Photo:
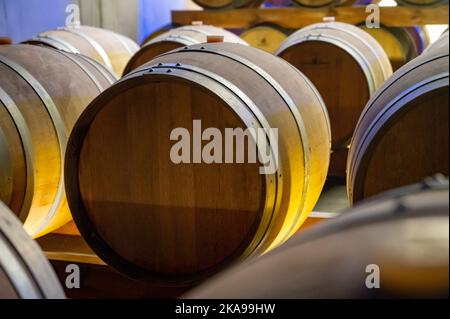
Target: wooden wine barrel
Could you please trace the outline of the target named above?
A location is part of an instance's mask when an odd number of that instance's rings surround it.
[[[73,125],[86,106],[101,92],[114,82],[114,77],[104,66],[86,57],[43,47],[27,45],[0,46],[0,198],[24,223],[25,228],[31,236],[36,237],[43,235],[61,226],[71,220],[64,193],[63,172],[63,162],[66,143]]]
[[[285,41],[288,36],[287,31],[280,28],[275,25],[267,24],[263,24],[261,25],[255,26],[243,32],[240,36],[246,42],[253,47],[260,49],[273,54],[277,51],[283,41]]]
[[[235,267],[188,293],[185,297],[189,299],[204,298],[236,299],[249,298],[253,299],[378,298],[448,298],[449,226],[449,183],[415,192],[411,190],[388,194],[361,204],[350,211],[310,229],[293,238],[284,245],[260,258],[256,258]],[[379,273],[379,288],[369,289],[366,283],[377,283],[369,276]]]
[[[122,74],[125,67],[131,57],[139,50],[139,46],[132,40],[124,36],[108,30],[87,26],[82,26],[78,27],[66,27],[44,32],[23,43],[42,45],[51,47],[60,50],[73,53],[80,53],[96,60],[103,64],[111,70],[118,76]]]
[[[128,63],[124,71],[124,76],[159,55],[181,47],[207,42],[208,36],[223,36],[223,41],[233,43],[248,44],[236,35],[224,29],[213,26],[200,24],[180,27],[172,30],[161,35],[146,43],[131,59]]]
[[[65,298],[63,290],[51,266],[38,245],[27,234],[23,229],[22,224],[4,204],[0,201],[0,299],[61,299]]]
[[[403,5],[408,6],[421,8],[419,7],[429,7],[443,5],[448,4],[448,0],[396,0],[396,1],[399,5]]]
[[[394,71],[396,70],[420,54],[416,45],[420,45],[414,41],[418,41],[421,39],[413,39],[413,35],[419,37],[419,35],[409,31],[405,28],[386,27],[382,26],[379,28],[367,28],[364,24],[359,27],[375,38],[385,51],[388,56]]]
[[[430,36],[428,31],[425,26],[415,26],[411,27],[406,27],[404,28],[410,38],[414,44],[415,50],[417,54],[418,55],[424,52],[426,48],[430,45]]]
[[[212,10],[235,9],[241,8],[258,7],[265,1],[263,0],[193,0],[193,2],[205,9]]]
[[[370,97],[392,73],[391,65],[387,56],[383,49],[374,38],[367,33],[355,26],[337,22],[330,22],[311,25],[300,30],[291,35],[281,46],[276,54],[296,67],[310,79],[323,97],[330,116],[332,136],[332,149],[336,151],[347,148],[360,115]],[[344,165],[340,170],[346,170]]]
[[[448,176],[449,170],[448,164],[449,158],[449,103],[448,99],[449,87],[449,78],[448,71],[449,63],[448,44],[426,52],[401,68],[382,86],[368,103],[359,121],[352,140],[347,167],[347,183],[349,198],[353,203],[387,190],[414,183],[421,180],[426,176],[440,173]]]
[[[207,277],[232,263],[252,255],[258,255],[281,244],[297,231],[315,205],[324,183],[328,166],[330,143],[329,123],[325,107],[319,94],[307,78],[286,62],[260,50],[243,45],[227,43],[208,43],[182,48],[160,56],[124,78],[98,97],[81,116],[71,135],[66,155],[66,183],[69,205],[80,232],[96,253],[107,263],[129,276],[143,280],[169,281],[173,283],[192,282]],[[170,140],[175,128],[193,134],[193,143],[207,151],[206,141],[198,142],[200,128],[192,120],[201,120],[201,128],[216,128],[227,139],[231,129],[260,128],[260,140],[266,135],[261,130],[278,129],[278,143],[272,139],[270,154],[278,157],[277,171],[261,170],[260,164],[248,159],[237,160],[238,144],[225,140],[222,145],[227,145],[227,159],[203,160],[196,151],[190,164],[190,154],[181,164],[174,164],[170,155],[176,142]],[[248,153],[254,138],[240,143]]]

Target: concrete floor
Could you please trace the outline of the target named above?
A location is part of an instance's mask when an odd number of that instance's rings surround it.
[[[339,213],[344,211],[350,207],[347,196],[346,186],[345,179],[339,178],[335,178],[329,177],[326,182],[324,189],[320,198],[315,208],[314,207],[314,212],[320,212]]]

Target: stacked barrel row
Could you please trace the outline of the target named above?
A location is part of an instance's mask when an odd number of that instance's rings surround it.
[[[348,151],[347,175],[350,200],[356,202],[396,187],[416,182],[437,172],[448,176],[448,99],[448,35],[394,74],[388,57],[378,42],[366,32],[352,25],[332,22],[312,25],[295,32],[282,43],[275,55],[251,47],[233,33],[211,26],[196,25],[177,28],[152,38],[139,49],[131,40],[107,31],[87,27],[58,29],[38,36],[27,42],[38,45],[8,45],[0,47],[0,107],[1,198],[22,221],[28,233],[34,237],[42,236],[69,221],[71,212],[81,234],[96,253],[111,266],[133,278],[177,284],[198,282],[237,262],[264,254],[281,246],[295,234],[313,209],[321,193],[333,157],[331,169],[345,170],[345,158]],[[208,163],[195,158],[189,147],[188,158],[176,153],[181,160],[175,163],[171,156],[176,138],[198,139],[203,153],[217,135],[226,136],[227,127],[236,130],[261,129],[277,167],[274,171],[255,163],[220,161],[214,148],[208,151],[215,159]],[[270,132],[275,127],[278,131],[278,143],[272,143]],[[250,133],[246,138],[255,143],[258,138]],[[207,137],[198,130],[210,128]],[[396,238],[396,226],[392,226],[392,239]],[[125,75],[117,82],[114,73]],[[374,228],[366,240],[373,241]],[[251,147],[244,143],[246,155]]]

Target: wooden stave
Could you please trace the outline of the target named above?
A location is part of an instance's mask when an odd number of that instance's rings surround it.
[[[8,208],[0,201],[0,235],[2,250],[2,255],[0,255],[0,275],[3,275],[3,279],[9,281],[4,284],[0,285],[0,289],[5,293],[4,297],[8,298],[33,299],[64,299],[65,295],[57,277],[50,264],[38,245],[24,231],[20,222]],[[7,284],[11,290],[5,292]],[[20,265],[17,269],[13,265]]]
[[[188,299],[215,298],[230,298],[239,299],[252,298],[269,299],[314,298],[418,298],[444,298],[448,292],[448,255],[441,245],[449,242],[439,237],[434,256],[422,257],[421,265],[414,264],[404,270],[414,271],[428,265],[429,259],[435,258],[433,266],[427,269],[429,277],[437,270],[447,279],[442,280],[430,290],[422,294],[421,286],[409,287],[404,274],[400,274],[402,285],[399,290],[394,276],[394,285],[390,282],[390,289],[386,289],[387,284],[383,275],[383,271],[392,273],[392,263],[384,264],[387,260],[384,256],[397,258],[395,266],[410,266],[404,262],[408,255],[401,250],[396,254],[391,250],[392,242],[397,243],[403,240],[411,241],[412,229],[420,238],[424,220],[435,217],[434,226],[438,226],[442,223],[447,223],[447,231],[440,230],[439,235],[448,235],[448,180],[435,181],[431,179],[420,184],[394,190],[365,201],[356,207],[334,219],[311,228],[293,238],[284,245],[260,258],[254,258],[225,272],[187,293],[183,298]],[[366,267],[372,264],[378,265],[381,270],[381,289],[368,290],[364,283],[367,275]],[[392,237],[392,241],[387,241],[383,244],[378,244],[379,238],[370,232],[371,228],[383,231],[384,235]],[[443,271],[441,255],[446,256],[447,271]],[[428,230],[429,236],[424,239],[425,244],[433,235],[435,230]],[[395,233],[387,227],[397,224]],[[345,241],[346,236],[354,239],[357,234],[357,240]],[[235,289],[237,282],[243,289]],[[423,279],[420,284],[428,285]],[[433,249],[433,242],[427,249]],[[308,258],[298,258],[298,256],[308,256]],[[326,247],[333,246],[328,252]],[[323,273],[329,274],[324,278]],[[408,246],[402,248],[407,251]],[[392,274],[388,281],[392,281]],[[349,244],[352,248],[346,249]]]
[[[217,5],[205,3],[204,0],[194,0],[192,1],[206,10],[220,10],[233,9],[246,8],[257,7],[261,5],[264,1],[265,0],[230,0],[226,2],[222,1],[221,5],[217,4]]]
[[[281,57],[283,53],[290,48],[302,43],[310,41],[312,35],[317,34],[319,38],[311,40],[316,41],[323,41],[342,48],[350,54],[358,63],[364,71],[367,80],[370,95],[374,94],[377,89],[392,75],[392,68],[385,52],[375,39],[366,32],[352,25],[338,22],[331,23],[319,23],[308,26],[299,30],[291,35],[280,47],[276,54],[277,56]],[[345,149],[349,146],[352,134],[349,134],[348,139],[341,141],[337,141],[337,144],[333,143],[333,150]],[[335,31],[343,33],[337,37],[332,34]],[[329,39],[325,39],[326,34],[331,32],[331,36]],[[377,61],[374,66],[371,60]]]
[[[106,66],[117,75],[121,75],[126,64],[133,54],[139,50],[139,46],[132,40],[122,35],[113,32],[109,30],[86,26],[68,27],[47,31],[39,34],[23,43],[45,45],[57,49],[73,53],[80,53],[96,60]]]
[[[157,56],[152,55],[148,57],[144,56],[149,53],[153,48],[157,49],[157,55],[167,52],[165,48],[160,52],[157,48],[165,43],[173,45],[169,50],[179,48],[184,46],[197,44],[206,42],[208,36],[224,36],[224,42],[229,42],[243,44],[248,44],[236,35],[224,29],[210,25],[193,25],[191,26],[184,26],[170,30],[152,39],[144,44],[142,48],[131,57],[124,70],[123,75],[128,74],[143,64],[139,59],[145,58],[146,63]]]
[[[23,194],[11,208],[24,223],[26,229],[33,237],[39,237],[50,231],[59,227],[71,220],[65,199],[61,173],[58,173],[58,167],[62,167],[56,160],[56,154],[59,153],[61,164],[64,155],[65,141],[77,117],[84,107],[100,92],[113,83],[113,75],[106,77],[109,71],[103,66],[97,64],[82,56],[37,46],[23,45],[4,47],[0,54],[3,70],[14,77],[16,87],[22,87],[26,95],[21,97],[24,101],[18,103],[15,99],[15,89],[10,86],[6,86],[1,89],[0,105],[7,116],[3,124],[11,123],[16,129],[10,134],[16,137],[13,141],[21,141],[20,145],[5,144],[5,152],[16,158],[19,151],[24,159],[17,171],[22,172],[27,176],[25,180],[16,191]],[[73,81],[75,90],[84,84],[82,98],[76,102],[69,102],[60,97],[58,91],[51,87],[52,74],[62,66],[48,68],[49,72],[45,75],[39,74],[39,68],[34,68],[31,61],[25,62],[25,57],[18,54],[19,50],[57,61],[62,65],[67,66],[71,65],[79,79]],[[34,110],[24,108],[23,102],[36,100]],[[12,62],[25,72],[25,78],[16,71],[16,67],[8,64]],[[44,213],[46,204],[54,207],[47,212],[48,216]],[[41,196],[55,196],[53,201],[48,198],[43,202]],[[17,176],[13,174],[9,183],[15,184]],[[40,102],[42,97],[49,101],[49,105]],[[45,133],[46,127],[58,133]],[[46,167],[47,163],[53,163],[54,167],[50,169]],[[40,119],[40,123],[33,122],[33,116]],[[57,74],[67,74],[67,70],[63,70]],[[46,108],[51,106],[53,114]],[[56,185],[49,182],[59,180]],[[44,192],[41,185],[47,185]],[[61,88],[62,92],[70,86]],[[8,183],[1,186],[8,188]],[[43,172],[37,175],[37,170]],[[40,124],[44,127],[39,128]]]
[[[87,217],[87,213],[82,203],[81,193],[77,184],[78,168],[77,169],[83,139],[86,134],[90,124],[101,107],[108,100],[107,91],[92,103],[89,110],[82,116],[72,134],[68,150],[66,154],[66,184],[69,190],[68,197],[74,219],[81,233],[98,255],[116,269],[134,278],[142,280],[154,280],[177,285],[179,284],[195,282],[211,275],[234,261],[232,260],[225,260],[224,264],[201,273],[188,276],[163,276],[157,273],[152,273],[142,268],[132,265],[118,254],[101,237]],[[125,86],[127,82],[132,81],[145,74],[149,74],[149,68],[152,67],[152,74],[155,74],[159,67],[164,69],[164,65],[170,65],[171,74],[176,73],[176,64],[166,64],[163,59],[175,54],[184,54],[190,51],[195,51],[206,50],[205,53],[215,45],[207,44],[194,46],[184,49],[174,51],[161,56],[157,59],[124,77],[119,83]],[[269,249],[272,242],[262,244],[257,242],[262,238],[250,242],[248,247],[243,247],[238,254],[233,256],[231,259],[236,258],[240,259],[245,257],[250,254],[261,253],[265,250]],[[324,107],[319,94],[314,90],[312,85],[307,79],[303,77],[303,81],[307,83],[313,91],[314,98],[318,101],[321,106],[320,112],[323,113],[324,121],[327,122],[326,111]],[[220,50],[214,50],[208,53],[220,55]],[[228,49],[234,45],[222,42],[221,46],[228,46]],[[322,173],[320,178],[315,174],[316,183],[321,183],[316,181],[327,174]],[[296,69],[292,68],[290,72],[299,73]],[[261,226],[258,231],[260,235],[267,236],[261,232]],[[309,208],[312,209],[313,203],[309,202]],[[242,45],[235,45],[235,50]],[[302,221],[297,221],[297,225],[292,225],[299,227],[298,223]],[[272,196],[269,193],[269,201]],[[227,53],[226,49],[222,53]],[[265,217],[266,222],[269,219]],[[278,238],[272,238],[273,241]]]
[[[381,132],[381,127],[375,132],[369,129],[378,123],[375,121],[369,119],[376,119],[379,113],[383,111],[385,105],[395,100],[405,91],[409,89],[409,85],[414,85],[420,82],[424,85],[429,85],[436,81],[436,75],[440,78],[440,83],[437,88],[432,86],[427,90],[433,90],[442,87],[448,86],[448,75],[438,70],[433,71],[426,68],[426,66],[436,63],[446,64],[448,70],[448,45],[437,45],[434,50],[425,51],[422,55],[411,61],[394,73],[394,74],[376,93],[367,104],[355,129],[355,133],[352,139],[347,166],[347,189],[350,202],[357,202],[363,198],[361,186],[362,180],[361,175],[366,168],[363,159],[366,155],[360,148],[364,147],[368,150],[370,143],[365,139],[374,140],[376,136],[370,136],[370,133],[374,134]],[[411,79],[406,84],[406,79],[409,74],[415,74],[415,77]],[[399,113],[403,107],[400,100],[399,108],[395,112]],[[406,99],[413,93],[409,92],[403,99]],[[377,104],[377,99],[385,99],[384,101]],[[400,86],[400,90],[394,87],[396,85]],[[390,97],[393,93],[394,97]]]

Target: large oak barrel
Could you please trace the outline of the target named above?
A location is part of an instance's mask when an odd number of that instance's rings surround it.
[[[329,125],[326,109],[318,92],[305,76],[283,60],[249,46],[227,43],[209,43],[182,48],[160,56],[124,78],[93,101],[77,122],[70,139],[66,155],[66,183],[69,205],[80,232],[96,253],[110,265],[132,277],[144,280],[170,281],[176,283],[199,280],[214,273],[232,263],[252,255],[258,255],[281,244],[297,231],[315,205],[325,181],[329,161],[330,139]],[[251,134],[242,140],[237,132],[256,128],[262,141],[269,139],[270,147],[257,143],[257,150],[278,158],[276,171],[265,168],[247,156],[238,160],[238,150],[245,146],[244,155],[250,150],[255,136]],[[193,151],[180,155],[175,139],[192,135]],[[209,149],[208,134],[216,136],[225,148],[224,152]],[[278,142],[267,137],[271,129],[278,129]],[[205,154],[219,154],[213,159],[204,159]],[[210,128],[201,134],[201,128]]]
[[[367,33],[355,26],[337,22],[313,24],[300,30],[291,35],[279,48],[277,55],[294,65],[312,81],[322,96],[327,107],[330,117],[333,146],[333,150],[336,151],[347,148],[360,115],[370,97],[392,73],[390,62],[382,47]],[[345,171],[345,164],[340,170]]]
[[[49,232],[68,222],[71,218],[65,199],[63,177],[63,162],[66,143],[73,125],[82,111],[96,96],[114,82],[114,76],[102,65],[86,57],[43,47],[27,45],[0,46],[0,198],[24,222],[24,226],[31,236],[36,237]]]
[[[261,5],[265,0],[193,0],[193,2],[205,9],[212,10],[235,9],[242,8],[257,7]]]
[[[124,36],[108,30],[87,26],[81,26],[77,27],[65,27],[54,30],[47,31],[39,34],[24,43],[32,44],[43,45],[68,52],[75,53],[80,53],[96,60],[103,64],[111,70],[118,76],[122,75],[124,68],[131,57],[139,50],[139,46],[132,40]]]
[[[417,182],[427,176],[439,173],[448,176],[449,146],[449,102],[448,98],[449,88],[449,74],[448,37],[440,40],[444,44],[431,49],[399,69],[377,92],[367,105],[358,123],[351,145],[347,167],[347,184],[350,201],[354,202],[387,190]]]
[[[396,0],[396,1],[399,5],[403,5],[408,6],[419,8],[436,6],[441,5],[447,4],[449,0]]]
[[[0,299],[60,299],[65,298],[62,288],[51,266],[38,245],[30,238],[24,230],[21,223],[5,205],[0,200]]]
[[[224,42],[248,44],[238,36],[224,29],[213,26],[200,24],[180,27],[169,31],[147,42],[131,59],[128,63],[124,71],[124,75],[134,70],[159,55],[181,47],[208,42],[208,36],[218,36],[223,37]]]
[[[370,200],[333,219],[311,228],[288,241],[285,245],[259,258],[255,258],[222,274],[187,294],[185,298],[250,298],[254,299],[341,298],[448,298],[449,246],[449,192],[448,183],[434,186],[417,186],[381,196],[376,199]]]
[[[270,24],[262,24],[260,25],[254,26],[243,32],[240,36],[246,42],[253,47],[260,49],[273,54],[277,51],[283,41],[285,41],[288,36],[288,31],[274,25]]]

